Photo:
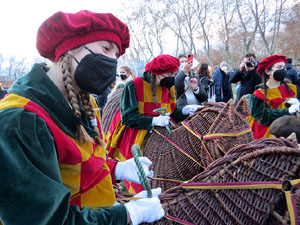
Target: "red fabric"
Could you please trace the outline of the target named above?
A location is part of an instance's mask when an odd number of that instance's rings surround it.
[[[106,162],[109,168],[110,168],[110,173],[112,178],[112,182],[115,186],[116,184],[115,174],[115,170],[117,163],[117,161],[115,160],[107,159]]]
[[[160,55],[155,58],[146,65],[145,70],[147,72],[151,72],[151,74],[156,75],[162,74],[165,73],[174,72],[178,71],[178,67],[180,66],[180,60],[170,55],[165,54],[161,54],[163,55]]]
[[[279,90],[282,97],[283,98],[289,98],[296,95],[296,93],[290,88],[292,90],[290,90],[292,94],[292,96],[286,87],[285,85],[282,85],[278,87],[278,91]]]
[[[286,98],[275,98],[267,101],[271,102],[270,103],[273,109],[276,108],[286,100]]]
[[[65,135],[57,126],[53,121],[45,110],[35,103],[31,101],[29,101],[25,106],[24,108],[29,111],[33,112],[38,116],[44,120],[51,131],[52,134],[54,138],[57,151],[58,155],[58,162],[70,165],[75,165],[82,162],[82,156],[80,151],[74,142]]]
[[[268,126],[265,126],[261,124],[256,121],[254,121],[252,127],[252,128],[254,139],[258,139],[263,138],[268,129]]]
[[[23,107],[29,111],[34,112],[38,116],[44,120],[51,131],[54,138],[57,151],[58,159],[59,163],[71,165],[75,165],[81,162],[80,185],[80,192],[81,194],[90,189],[96,185],[108,175],[110,171],[101,169],[106,161],[106,160],[100,157],[96,157],[94,154],[86,161],[82,163],[82,156],[80,151],[76,144],[62,132],[59,128],[54,122],[46,111],[34,102],[30,101]],[[75,204],[81,207],[80,200],[80,195],[78,198],[74,198],[69,204]],[[98,144],[94,144],[93,152],[95,149]]]
[[[76,197],[75,197],[72,199],[70,199],[70,203],[68,204],[72,205],[76,205],[80,207],[81,208],[82,208],[81,205],[81,196],[80,195]]]
[[[114,42],[118,47],[121,55],[125,53],[125,49],[129,47],[130,38],[129,34],[129,30],[126,24],[125,24],[113,15],[109,13],[95,13],[85,10],[83,10],[76,13],[69,13],[57,12],[45,21],[40,27],[38,31],[36,45],[40,55],[55,62],[65,53],[70,50],[91,42],[105,40]]]
[[[106,160],[102,158],[98,157],[94,157],[92,156],[86,161],[81,163],[81,167],[80,184],[80,192],[83,193],[91,189],[108,175],[109,175],[110,171],[106,170],[103,170],[102,167]]]
[[[133,81],[136,88],[135,88],[137,100],[139,101],[144,102],[144,90],[143,83],[144,81],[142,77],[136,77],[131,81]]]
[[[262,60],[258,65],[257,72],[261,75],[263,71],[276,63],[281,62],[287,63],[286,56],[280,55],[274,55],[267,57]]]

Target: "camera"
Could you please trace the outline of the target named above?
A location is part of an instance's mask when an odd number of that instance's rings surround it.
[[[245,63],[245,64],[247,68],[254,67],[255,67],[256,63],[257,62],[251,60]]]

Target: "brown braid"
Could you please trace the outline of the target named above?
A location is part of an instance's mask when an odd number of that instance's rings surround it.
[[[96,119],[96,113],[91,103],[91,101],[90,94],[82,91],[78,94],[80,94],[81,99],[83,103],[83,107],[88,116],[90,120],[95,119]],[[99,126],[93,126],[94,131],[97,132],[98,135],[95,137],[94,137],[97,143],[103,146],[105,145],[103,141],[100,137],[100,133],[98,127]]]
[[[259,120],[260,123],[263,119],[263,118],[265,111],[266,106],[267,102],[266,104],[267,87],[266,83],[269,78],[269,76],[264,70],[262,73],[263,78],[263,82],[264,96],[264,101],[263,110]],[[272,68],[271,66],[270,70]]]
[[[155,104],[156,103],[158,102],[157,99],[155,89],[155,79],[156,75],[152,75],[151,73],[151,89]]]
[[[282,82],[283,82],[288,91],[291,96],[293,95],[292,91],[288,85],[286,81],[283,80]]]
[[[71,75],[71,58],[68,54],[60,58],[61,64],[61,68],[63,80],[69,102],[73,110],[73,113],[75,117],[79,123],[77,126],[77,135],[80,142],[88,141],[89,142],[93,142],[93,141],[86,131],[82,124],[80,123],[81,119],[81,113],[80,108],[76,94],[74,92]]]

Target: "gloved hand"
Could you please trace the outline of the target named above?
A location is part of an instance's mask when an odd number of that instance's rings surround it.
[[[186,106],[182,108],[182,113],[185,115],[193,115],[197,109],[202,107],[204,106],[198,105],[186,105]]]
[[[155,188],[157,189],[152,189],[152,193],[153,197],[151,198],[147,198],[147,192],[143,191],[134,196],[135,197],[140,197],[143,199],[135,200],[131,201],[125,204],[125,206],[130,216],[131,221],[133,225],[137,225],[143,222],[147,222],[150,223],[160,219],[164,216],[165,213],[160,203],[160,201],[158,197],[161,193],[161,188]]]
[[[300,105],[291,105],[288,110],[290,114],[293,114],[300,110]]]
[[[291,105],[300,105],[300,101],[296,98],[291,98],[287,100],[287,104],[288,103]]]
[[[139,172],[135,162],[134,163],[134,159],[133,158],[122,162],[118,162],[115,169],[115,176],[116,180],[124,180],[129,181],[140,184],[139,175],[138,177]],[[141,163],[147,177],[153,177],[153,170],[149,171],[149,167],[151,166],[152,162],[146,157],[139,157],[139,159]]]
[[[291,105],[289,108],[289,113],[292,114],[300,110],[300,101],[296,98],[290,98],[292,99],[288,99],[287,102],[287,103]]]
[[[157,117],[153,117],[152,124],[152,126],[159,126],[163,127],[168,125],[170,121],[170,117],[168,112],[165,116],[161,115]]]

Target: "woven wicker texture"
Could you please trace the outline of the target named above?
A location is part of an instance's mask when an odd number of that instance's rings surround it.
[[[146,136],[144,143],[144,156],[146,156],[153,162],[152,167],[156,178],[160,178],[172,180],[185,181],[190,179],[201,172],[207,167],[209,163],[223,156],[229,149],[242,143],[248,143],[253,141],[252,131],[236,137],[227,137],[218,135],[217,139],[201,140],[182,125],[178,125],[173,129],[170,135],[165,128],[154,128],[173,143],[170,143],[160,135],[154,131]],[[249,125],[242,115],[236,111],[231,103],[226,104],[222,103],[210,103],[199,109],[194,116],[190,117],[186,120],[187,125],[194,131],[202,135],[221,133],[230,133],[246,129],[249,129]],[[161,187],[164,191],[177,185],[175,183],[167,182],[153,179],[151,183],[152,188]],[[190,158],[181,152],[174,144],[180,147],[192,157]],[[207,155],[206,148],[212,159]]]
[[[270,224],[274,225],[285,224],[289,224],[289,215],[287,212],[286,200],[282,190],[276,189],[224,190],[214,190],[182,189],[182,187],[178,186],[163,193],[160,197],[164,208],[167,215],[172,216],[192,224],[203,225],[222,225],[237,224],[244,225],[249,224],[253,225]],[[188,182],[201,182],[205,183],[210,182],[216,183],[227,182],[272,181],[281,181],[299,178],[300,151],[296,144],[287,140],[281,139],[260,139],[247,144],[240,145],[230,150],[224,157],[217,160],[209,165],[206,171],[201,173]],[[178,224],[164,218],[154,224]]]
[[[248,117],[249,115],[249,110],[250,98],[245,96],[245,94],[238,102],[235,108],[236,108],[237,111],[245,117]]]
[[[106,104],[104,108],[103,109],[101,121],[101,127],[104,134],[107,135],[107,133],[111,124],[111,122],[115,114],[119,109],[120,108],[120,104],[122,93],[124,88],[118,88],[108,99]]]

